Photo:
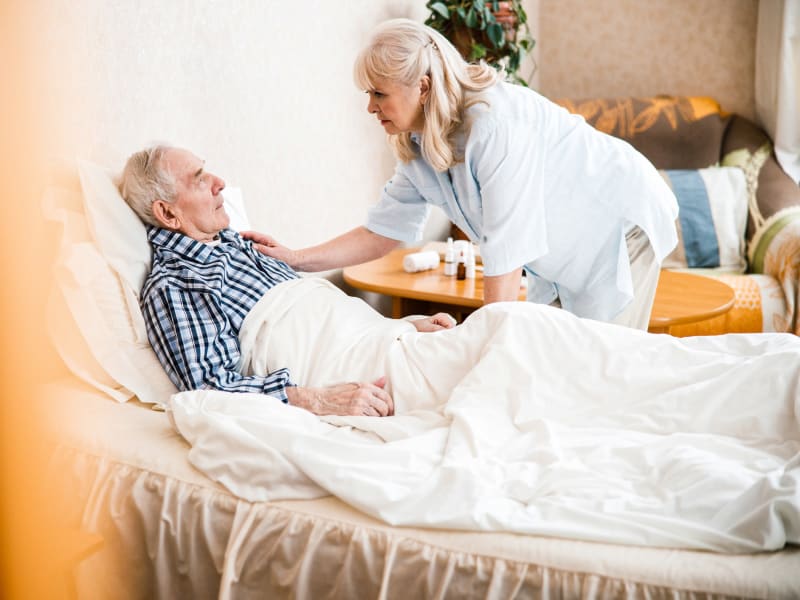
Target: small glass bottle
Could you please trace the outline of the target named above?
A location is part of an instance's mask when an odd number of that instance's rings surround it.
[[[476,270],[476,263],[474,246],[471,242],[467,249],[467,254],[465,264],[465,275],[467,279],[474,279]]]
[[[454,249],[453,240],[450,236],[447,241],[447,246],[445,254],[444,263],[444,276],[452,276],[456,275],[456,266],[454,260]]]
[[[456,274],[457,280],[464,280],[466,277],[466,259],[463,249],[459,254],[457,261]]]

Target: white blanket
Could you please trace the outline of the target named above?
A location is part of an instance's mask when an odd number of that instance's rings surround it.
[[[576,318],[563,310],[527,303],[502,303],[482,308],[453,330],[418,334],[409,323],[383,318],[362,301],[348,297],[325,280],[303,279],[277,285],[249,314],[241,335],[245,372],[263,372],[289,366],[294,382],[307,387],[386,376],[398,415],[390,418],[316,416],[262,395],[199,391],[176,394],[170,408],[174,425],[191,445],[190,462],[239,496],[254,501],[334,495],[389,524],[480,530],[499,530],[619,543],[742,552],[774,549],[800,541],[800,339],[788,334],[735,335],[679,339]]]

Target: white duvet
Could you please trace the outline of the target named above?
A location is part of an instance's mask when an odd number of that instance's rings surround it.
[[[191,443],[190,462],[238,496],[253,501],[333,495],[389,524],[479,530],[499,530],[619,543],[742,552],[774,549],[800,541],[800,339],[786,333],[677,339],[576,318],[563,310],[526,303],[504,303],[481,308],[454,330],[419,334],[408,322],[385,319],[360,300],[348,297],[324,279],[303,279],[282,283],[268,293],[248,316],[241,337],[245,372],[266,372],[289,366],[294,382],[308,387],[387,376],[397,417],[319,417],[262,395],[205,391],[183,392],[171,398],[170,413],[175,427]]]

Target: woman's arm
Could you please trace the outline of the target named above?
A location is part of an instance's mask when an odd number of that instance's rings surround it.
[[[514,301],[519,298],[522,267],[505,274],[496,276],[484,276],[484,304],[505,301]]]
[[[251,231],[244,231],[240,234],[245,238],[253,241],[255,248],[264,254],[283,261],[299,271],[316,272],[358,264],[378,258],[386,254],[400,243],[396,240],[377,234],[361,226],[319,245],[297,250],[291,250],[280,244],[271,236]]]

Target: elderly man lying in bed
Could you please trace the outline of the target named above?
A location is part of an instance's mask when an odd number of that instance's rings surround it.
[[[183,390],[207,388],[239,392],[263,392],[318,414],[350,414],[384,416],[394,413],[392,398],[384,389],[384,379],[360,383],[346,383],[318,388],[295,386],[288,368],[279,368],[265,375],[243,375],[238,369],[240,361],[239,332],[245,317],[266,292],[282,282],[298,278],[297,273],[285,263],[259,253],[235,231],[228,229],[229,219],[223,206],[223,180],[205,170],[203,161],[186,149],[158,146],[132,154],[125,167],[120,184],[122,196],[144,223],[150,226],[148,237],[153,249],[152,270],[143,288],[141,302],[149,339],[161,363],[176,386]],[[453,327],[453,321],[447,314],[440,313],[430,317],[411,321],[417,331],[427,332]]]

